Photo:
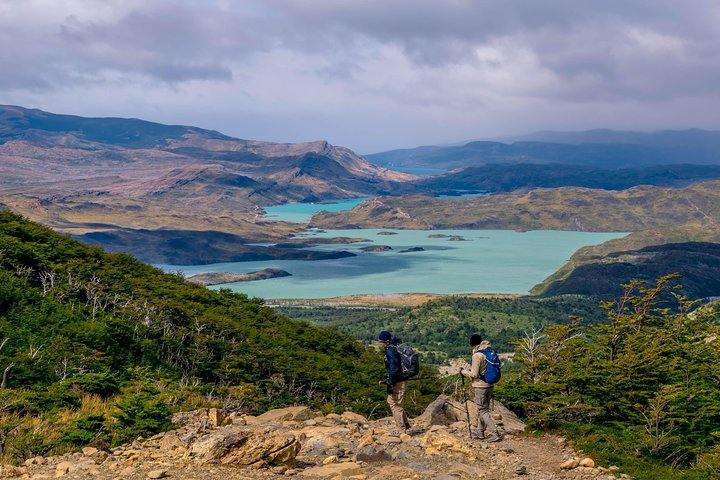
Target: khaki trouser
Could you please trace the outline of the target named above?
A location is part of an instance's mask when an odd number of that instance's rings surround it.
[[[389,405],[396,425],[401,431],[405,429],[405,426],[408,421],[403,405],[405,392],[407,387],[407,381],[402,381],[394,384],[393,387],[393,393],[387,396],[387,401]]]
[[[484,433],[488,428],[491,433],[497,433],[497,427],[492,417],[491,410],[491,406],[493,387],[473,387],[478,413],[478,429]]]

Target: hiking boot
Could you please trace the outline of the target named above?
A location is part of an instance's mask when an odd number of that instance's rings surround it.
[[[483,431],[478,429],[475,429],[471,431],[471,438],[473,439],[480,440],[484,440],[485,436]]]
[[[497,442],[503,439],[502,438],[498,433],[493,433],[487,438],[487,442]]]

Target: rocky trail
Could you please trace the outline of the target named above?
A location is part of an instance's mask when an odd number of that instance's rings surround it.
[[[613,467],[603,468],[573,449],[563,438],[551,435],[537,436],[524,433],[525,426],[508,410],[496,401],[493,415],[502,427],[505,436],[501,442],[489,443],[469,438],[463,404],[443,395],[430,405],[422,415],[412,420],[413,430],[398,437],[390,435],[391,418],[371,421],[356,413],[322,415],[302,406],[272,410],[259,416],[230,414],[214,409],[180,413],[172,419],[180,428],[108,450],[86,447],[82,451],[57,457],[38,457],[27,460],[24,466],[0,465],[0,478],[45,479],[49,478],[78,479],[217,479],[228,480],[285,478],[312,479],[471,479],[500,480],[518,478],[537,480],[582,479],[614,479],[620,477]],[[469,410],[474,413],[474,406],[470,401]]]

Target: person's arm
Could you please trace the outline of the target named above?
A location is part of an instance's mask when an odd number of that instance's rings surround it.
[[[395,348],[385,348],[385,354],[387,361],[387,368],[388,378],[386,382],[388,386],[392,387],[395,382],[395,378],[397,378],[401,369],[399,355]]]
[[[471,368],[469,376],[474,379],[477,379],[480,375],[483,364],[485,357],[481,354],[475,352],[472,356],[472,361]]]

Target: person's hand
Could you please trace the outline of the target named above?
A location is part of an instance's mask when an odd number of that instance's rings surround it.
[[[382,380],[378,380],[378,385],[386,384],[386,380],[384,380],[380,379]]]
[[[393,385],[388,384],[386,388],[388,396],[393,394]]]

